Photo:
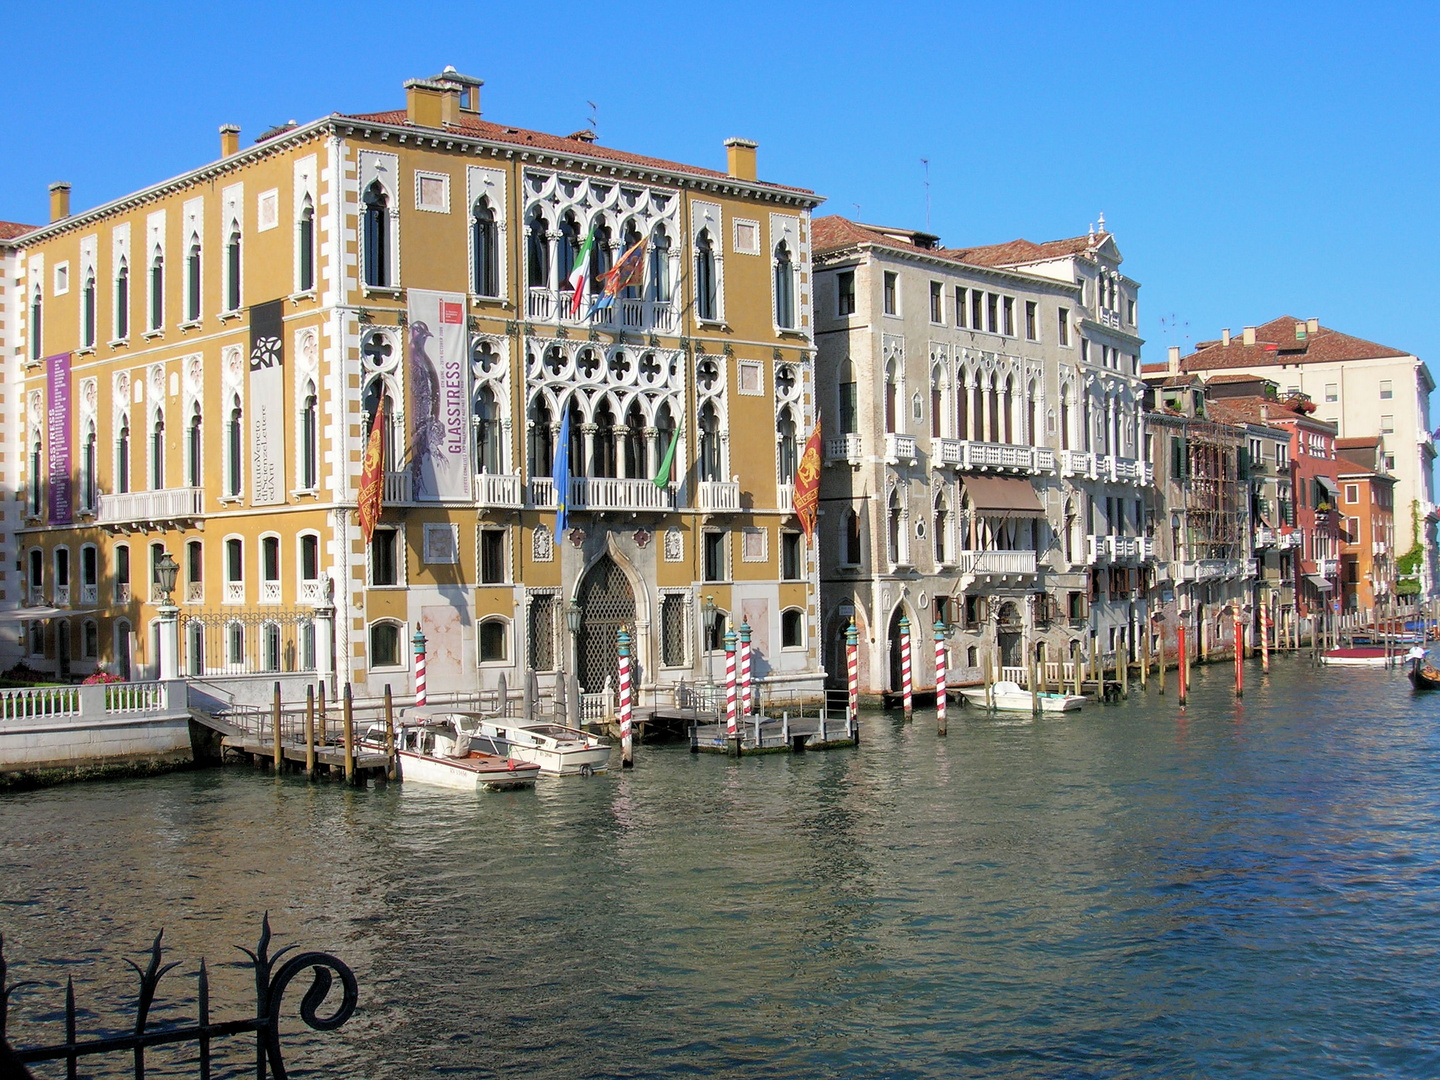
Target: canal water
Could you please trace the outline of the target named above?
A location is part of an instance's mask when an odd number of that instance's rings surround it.
[[[356,791],[233,768],[0,797],[0,925],[13,978],[49,981],[20,995],[9,1031],[18,1044],[52,1036],[65,975],[74,975],[86,1027],[117,1023],[134,977],[124,965],[161,928],[182,965],[162,983],[161,1000],[192,1000],[196,958],[209,957],[217,1015],[240,1015],[249,977],[231,943],[253,945],[265,910],[281,943],[332,950],[357,970],[362,1005],[343,1030],[322,1035],[300,1028],[292,989],[285,1044],[294,1075],[577,1077],[1416,1077],[1440,1075],[1440,784],[1440,696],[1415,698],[1399,672],[1317,670],[1301,659],[1278,659],[1269,678],[1251,666],[1244,703],[1234,702],[1228,665],[1197,670],[1188,709],[1156,693],[1058,718],[1001,720],[953,707],[948,738],[936,738],[933,713],[865,715],[861,750],[734,760],[642,746],[633,773],[543,782],[532,792],[461,795],[409,787]],[[225,1075],[244,1075],[246,1055],[232,1053]]]

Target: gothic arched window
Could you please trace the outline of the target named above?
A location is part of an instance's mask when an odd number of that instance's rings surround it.
[[[793,264],[788,244],[782,240],[775,250],[774,266],[775,316],[777,326],[783,329],[793,329],[795,325],[794,280]]]
[[[472,241],[474,262],[472,286],[476,295],[490,297],[498,295],[499,289],[498,259],[499,251],[495,215],[485,197],[477,199],[472,209]]]
[[[374,287],[388,287],[391,283],[391,263],[388,232],[389,202],[387,194],[379,181],[375,179],[364,191],[363,230],[364,284]]]
[[[712,321],[717,318],[718,296],[714,250],[712,240],[708,229],[701,231],[696,240],[695,271],[696,315],[701,320]]]

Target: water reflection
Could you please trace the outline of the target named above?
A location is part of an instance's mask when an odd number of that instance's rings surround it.
[[[358,792],[233,770],[48,791],[0,800],[0,919],[16,978],[77,976],[81,998],[111,1023],[130,992],[119,953],[141,949],[161,924],[178,958],[210,957],[220,1006],[248,1001],[245,969],[221,965],[232,942],[251,944],[265,909],[285,941],[335,951],[361,978],[361,1011],[340,1034],[297,1038],[294,1057],[336,1063],[335,1074],[407,1077],[437,1070],[480,1076],[987,1076],[1432,1075],[1440,1071],[1432,958],[1439,948],[1435,709],[1390,672],[1328,672],[1279,658],[1270,677],[1249,669],[1244,701],[1234,702],[1230,668],[1195,669],[1188,706],[1156,693],[1061,718],[1005,720],[952,708],[948,737],[935,736],[933,713],[866,716],[862,750],[738,761],[641,747],[635,771],[538,785],[534,791],[463,796],[406,786]],[[16,1034],[36,1018],[42,999],[28,995],[17,1011]]]

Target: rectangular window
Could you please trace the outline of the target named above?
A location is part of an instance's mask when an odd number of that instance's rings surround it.
[[[883,275],[883,310],[886,315],[898,315],[898,290],[897,273],[886,271]]]
[[[686,663],[687,654],[688,628],[686,624],[686,599],[684,595],[671,593],[663,595],[661,609],[661,627],[662,665],[669,667],[683,667]]]
[[[1057,327],[1059,345],[1068,347],[1070,343],[1069,322],[1069,309],[1061,307],[1058,311],[1058,318]]]
[[[782,531],[781,535],[782,551],[782,579],[789,581],[801,580],[803,575],[802,545],[801,544],[802,534],[797,532]]]
[[[853,314],[856,309],[855,280],[855,273],[852,269],[837,273],[837,315],[846,316]]]
[[[981,291],[972,289],[970,293],[970,308],[971,314],[970,329],[977,331],[982,330],[982,320],[984,304],[984,295]]]
[[[1132,326],[1136,325],[1136,304],[1134,299],[1127,299],[1127,323]]]
[[[300,539],[300,577],[302,581],[309,582],[317,581],[319,577],[319,537],[314,534],[304,534]]]
[[[1170,442],[1170,474],[1172,479],[1182,479],[1184,475],[1184,442],[1179,436],[1172,436]]]
[[[999,298],[997,294],[986,294],[986,328],[987,332],[994,334],[999,332]]]
[[[1325,384],[1324,391],[1324,399],[1326,403],[1338,402],[1338,384]]]
[[[954,305],[956,326],[962,328],[966,327],[967,320],[966,303],[966,289],[961,286],[956,286],[954,290]]]
[[[1033,301],[1025,301],[1025,316],[1026,338],[1031,341],[1038,341],[1038,316],[1037,303]]]
[[[530,636],[530,667],[536,671],[555,671],[555,613],[557,605],[555,596],[546,594],[532,597],[530,604],[529,632]]]
[[[1288,469],[1289,448],[1287,444],[1281,443],[1277,443],[1276,448],[1276,461],[1277,469]]]
[[[1082,338],[1080,342],[1081,354],[1081,359],[1082,363],[1090,363],[1090,352],[1088,339]]]
[[[1004,297],[1002,306],[1003,310],[1003,336],[1015,337],[1015,301],[1013,297]]]
[[[1347,484],[1345,487],[1345,502],[1352,504],[1359,502],[1359,488],[1357,484]]]
[[[1379,395],[1382,400],[1388,400],[1393,398],[1393,385],[1391,380],[1381,380],[1379,387]]]
[[[481,529],[480,534],[480,583],[485,584],[500,584],[506,581],[505,538],[505,531],[500,529]]]
[[[1393,472],[1395,468],[1395,454],[1388,452],[1383,454],[1383,459],[1384,467],[1387,472]]]
[[[377,526],[372,534],[370,556],[371,579],[370,584],[378,587],[399,585],[399,541],[398,530],[393,527]]]
[[[725,550],[726,532],[710,531],[703,533],[703,566],[704,580],[708,582],[717,582],[726,580],[726,567]]]
[[[930,284],[930,321],[934,324],[943,324],[943,284],[933,280]]]
[[[1380,419],[1380,429],[1382,434],[1394,432],[1394,419],[1393,415],[1382,415]]]

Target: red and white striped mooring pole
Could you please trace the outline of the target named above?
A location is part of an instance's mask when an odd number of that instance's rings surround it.
[[[740,751],[740,735],[737,722],[736,633],[732,630],[727,630],[725,637],[727,712],[727,736],[734,740],[737,757]]]
[[[622,626],[617,636],[618,656],[619,707],[622,754],[622,768],[633,768],[632,741],[632,700],[630,658],[630,636]]]
[[[426,639],[423,633],[417,628],[412,638],[415,662],[415,706],[422,706],[426,705]]]
[[[851,738],[858,738],[858,629],[853,618],[847,627],[845,636],[847,655],[848,681],[847,726]]]
[[[947,734],[947,720],[946,715],[947,699],[946,676],[947,667],[946,658],[945,629],[943,621],[937,620],[934,628],[935,642],[935,678],[937,735]]]
[[[899,623],[901,639],[901,670],[904,718],[908,721],[913,717],[913,695],[911,661],[911,647],[910,624],[907,616],[902,614]]]
[[[741,722],[750,715],[753,703],[751,693],[751,642],[752,630],[747,621],[742,623],[738,630],[739,640],[739,713]]]

